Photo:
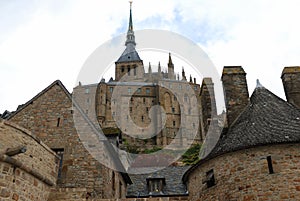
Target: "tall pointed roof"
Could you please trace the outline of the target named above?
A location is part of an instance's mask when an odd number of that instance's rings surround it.
[[[135,48],[136,45],[134,32],[133,30],[132,13],[132,3],[130,0],[130,12],[128,29],[127,33],[126,40],[125,44],[126,48],[116,63],[124,62],[137,61],[141,61],[141,60]]]
[[[250,103],[231,126],[228,131],[221,136],[219,141],[212,153],[214,155],[218,155],[224,153],[263,145],[296,142],[300,142],[300,111],[292,105],[278,97],[264,87],[260,84],[258,84],[250,99]]]

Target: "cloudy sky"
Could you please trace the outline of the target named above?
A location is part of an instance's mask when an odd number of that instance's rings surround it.
[[[11,111],[15,110],[18,105],[26,102],[54,81],[58,79],[62,81],[67,88],[71,92],[81,67],[89,55],[98,47],[105,42],[127,31],[129,8],[129,4],[127,0],[92,1],[72,0],[57,1],[53,0],[40,1],[36,0],[23,1],[15,0],[0,0],[0,68],[1,76],[0,95],[0,114],[6,109]],[[173,0],[134,0],[133,7],[134,30],[149,29],[162,29],[181,34],[196,43],[206,52],[221,75],[223,66],[230,65],[241,65],[247,73],[249,90],[251,94],[255,86],[255,80],[260,79],[261,83],[277,95],[285,99],[280,76],[284,66],[291,66],[300,65],[300,51],[299,0],[254,0],[250,1],[242,0],[191,0],[187,1]],[[145,62],[148,58],[142,58]]]

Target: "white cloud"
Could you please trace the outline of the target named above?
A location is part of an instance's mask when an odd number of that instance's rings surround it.
[[[0,13],[5,13],[5,18],[1,18],[0,29],[4,31],[0,35],[0,65],[3,84],[0,88],[0,92],[2,96],[0,104],[0,112],[6,109],[15,110],[18,104],[24,103],[55,80],[60,79],[71,91],[81,66],[88,56],[101,44],[120,32],[125,32],[127,27],[129,10],[128,1],[113,0],[109,1],[78,1],[45,1],[38,1],[31,4],[26,4],[26,9],[22,9],[19,3],[1,6]],[[133,2],[134,29],[149,28],[168,29],[189,37],[200,45],[209,55],[221,74],[223,65],[242,65],[248,74],[248,82],[251,93],[254,87],[256,78],[261,79],[262,84],[278,95],[284,98],[280,77],[281,72],[284,66],[299,65],[300,28],[298,24],[298,1],[286,0],[264,1],[258,0],[248,1],[230,0],[226,1],[216,0],[205,1],[193,0],[188,1],[170,0],[163,1],[155,0],[151,1],[141,0]],[[10,12],[18,7],[17,12]]]

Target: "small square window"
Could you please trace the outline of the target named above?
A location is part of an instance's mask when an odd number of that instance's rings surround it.
[[[89,88],[86,88],[85,91],[86,94],[89,94],[90,90]]]
[[[203,183],[206,183],[208,188],[209,188],[215,185],[215,183],[214,172],[212,168],[211,171],[210,169],[207,173],[206,171],[206,176],[204,180],[203,179]]]

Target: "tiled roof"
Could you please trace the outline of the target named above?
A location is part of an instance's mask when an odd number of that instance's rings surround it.
[[[170,196],[187,195],[187,192],[186,187],[183,183],[181,179],[184,172],[191,166],[170,166],[163,169],[160,167],[157,168],[153,167],[152,168],[154,172],[145,174],[130,174],[130,178],[132,179],[133,184],[128,186],[127,193],[127,197],[149,197],[149,194],[147,186],[147,179],[152,178],[165,178],[165,185],[163,189],[163,194],[158,195],[161,196]],[[136,169],[131,169],[130,172],[134,172],[138,173],[141,168],[134,168]],[[151,172],[148,167],[147,172]],[[144,170],[141,172],[145,172]],[[157,171],[154,170],[159,170]]]
[[[239,150],[266,145],[288,143],[300,143],[300,110],[289,103],[283,100],[262,86],[258,86],[254,91],[250,99],[250,102],[243,111],[237,118],[230,127],[227,132],[223,132],[216,145],[208,155],[185,173],[183,180],[186,180],[188,173],[206,161],[223,154]]]

